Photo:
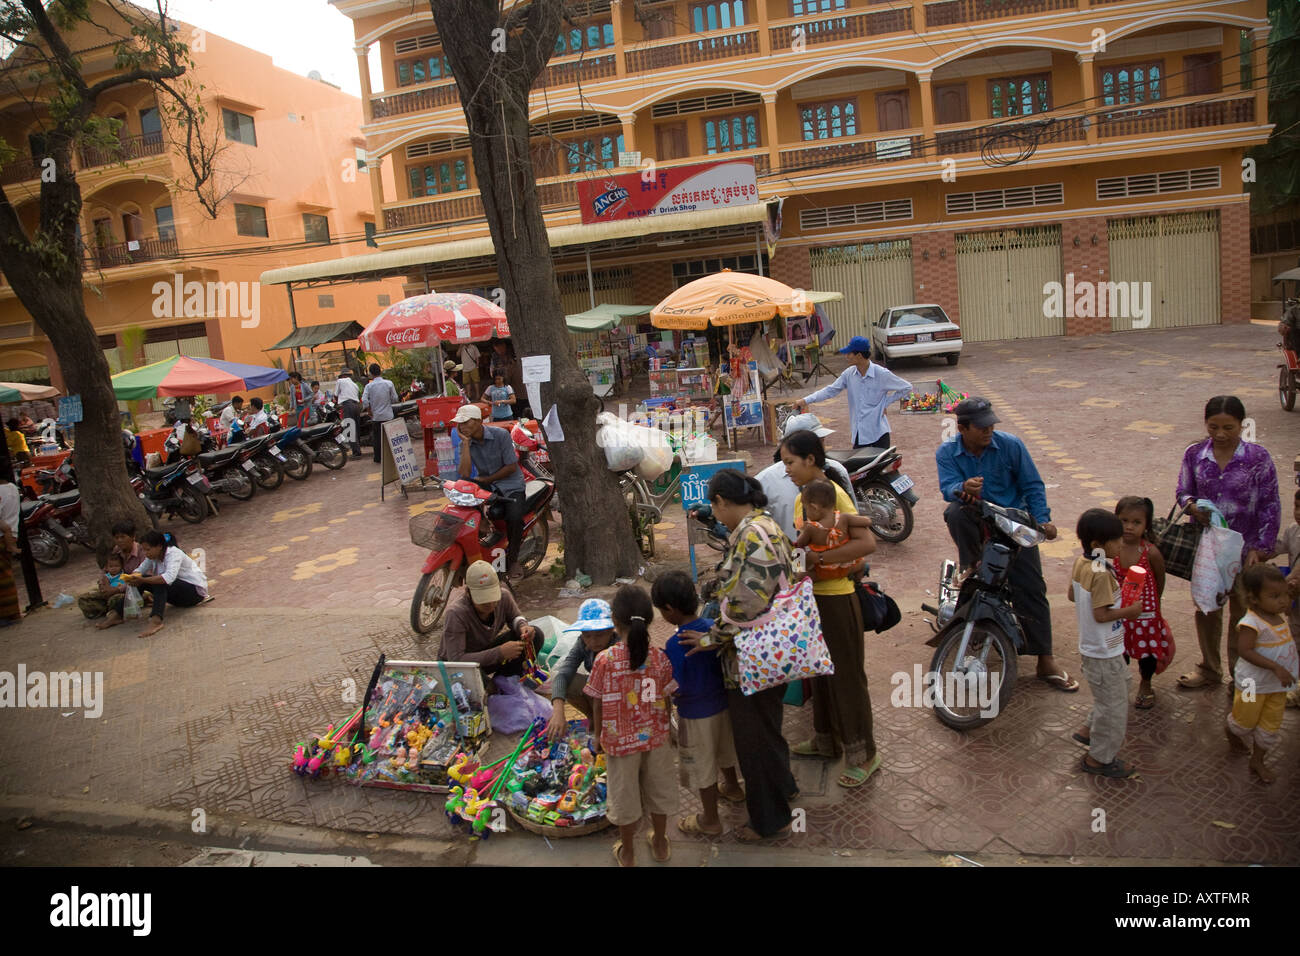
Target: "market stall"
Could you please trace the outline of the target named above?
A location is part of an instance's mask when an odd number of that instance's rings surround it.
[[[603,398],[611,394],[618,382],[631,378],[631,337],[623,331],[622,323],[629,319],[640,318],[650,313],[650,306],[611,304],[602,303],[585,312],[566,315],[566,325],[571,333],[592,336],[587,342],[578,342],[575,349],[580,366],[598,396]],[[606,333],[603,339],[599,333]]]

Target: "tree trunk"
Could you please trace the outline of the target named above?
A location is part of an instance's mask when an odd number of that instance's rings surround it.
[[[535,0],[521,32],[511,34],[506,50],[491,47],[500,12],[492,0],[454,3],[431,0],[431,7],[457,84],[467,121],[477,182],[497,258],[498,272],[516,351],[521,355],[550,354],[552,380],[541,387],[542,407],[533,411],[542,418],[553,403],[557,404],[565,441],[549,444],[562,504],[565,567],[570,574],[582,569],[601,585],[637,572],[641,561],[624,499],[595,439],[595,416],[600,405],[577,362],[565,321],[530,155],[527,107],[529,91],[555,42],[561,20],[561,0]]]

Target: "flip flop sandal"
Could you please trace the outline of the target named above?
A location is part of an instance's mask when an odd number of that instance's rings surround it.
[[[1059,674],[1055,674],[1037,677],[1037,679],[1046,683],[1053,688],[1063,692],[1070,693],[1077,692],[1079,688],[1079,684],[1077,680],[1073,679],[1065,670]]]
[[[1156,696],[1153,694],[1139,694],[1136,699],[1135,704],[1136,709],[1141,710],[1148,710],[1153,708],[1156,704]]]
[[[1075,731],[1071,736],[1073,740],[1085,746],[1090,746],[1090,737],[1086,737]]]
[[[653,830],[647,830],[645,834],[646,842],[650,849],[651,858],[658,863],[665,863],[671,860],[672,852],[671,843],[665,835],[665,841],[668,848],[666,857],[660,858],[655,855],[654,840]]]
[[[686,835],[697,835],[711,838],[719,836],[724,832],[721,826],[718,831],[712,832],[703,830],[699,823],[699,814],[694,813],[679,819],[677,825],[680,832]]]
[[[834,752],[828,753],[818,748],[813,740],[808,741],[804,741],[791,747],[790,752],[793,756],[823,759],[837,759],[840,755]]]
[[[1081,767],[1085,772],[1106,777],[1122,779],[1132,777],[1136,772],[1135,768],[1131,765],[1122,764],[1118,759],[1114,759],[1110,763],[1093,767],[1087,763],[1087,756],[1081,762]]]
[[[1207,674],[1198,670],[1198,671],[1182,675],[1177,680],[1177,685],[1184,689],[1197,689],[1208,686],[1215,686],[1221,678],[1207,676]]]
[[[621,851],[623,847],[623,843],[621,839],[613,843],[612,852],[617,864],[620,867],[625,868],[629,867],[629,864],[624,863],[621,855]]]
[[[870,764],[866,768],[856,767],[848,767],[836,781],[840,786],[851,789],[859,787],[866,783],[874,773],[881,765],[881,757],[878,752]]]

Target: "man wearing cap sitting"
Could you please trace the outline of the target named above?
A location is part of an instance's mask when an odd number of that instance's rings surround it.
[[[529,642],[535,651],[540,651],[544,639],[537,628],[527,623],[511,593],[501,589],[498,576],[490,564],[480,560],[472,563],[466,570],[464,587],[458,589],[449,597],[445,613],[445,622],[439,660],[477,663],[486,674],[521,675],[526,648]]]
[[[809,405],[824,401],[847,389],[853,448],[868,447],[889,448],[891,439],[890,427],[884,411],[890,403],[911,393],[912,384],[871,361],[871,344],[867,338],[855,335],[839,353],[849,355],[852,364],[831,384],[794,403],[798,411],[806,413]]]
[[[768,499],[766,508],[792,542],[799,536],[794,524],[794,507],[801,490],[788,475],[779,450],[774,455],[774,464],[763,469],[755,476]],[[824,427],[814,414],[806,413],[792,416],[787,420],[781,436],[782,440],[799,430],[811,430],[821,439],[829,435],[835,430]],[[853,491],[849,474],[841,463],[828,457],[826,461],[826,473],[852,497]]]
[[[958,551],[962,569],[972,568],[978,561],[982,550],[982,533],[979,523],[961,504],[981,498],[1001,507],[1028,511],[1049,541],[1057,537],[1057,529],[1051,522],[1044,484],[1022,440],[1006,432],[995,432],[994,425],[1000,421],[987,398],[971,397],[955,406],[958,434],[940,445],[935,455],[943,499],[950,502],[945,511],[945,520]],[[1054,662],[1050,611],[1038,547],[1023,548],[1012,565],[1008,578],[1016,611],[1026,638],[1025,654],[1038,655],[1037,676],[1060,691],[1076,692],[1080,684]]]
[[[563,660],[552,671],[549,681],[553,709],[548,728],[549,739],[554,742],[564,737],[567,725],[565,703],[571,704],[590,719],[592,711],[591,700],[583,691],[596,657],[618,639],[615,631],[609,601],[597,598],[591,598],[584,601],[579,609],[578,620],[564,632],[578,632],[580,636]],[[585,667],[587,674],[582,676],[577,673],[580,667]]]
[[[507,541],[506,568],[512,574],[516,573],[516,562],[522,538],[525,497],[525,482],[518,464],[518,457],[509,431],[503,428],[483,426],[481,409],[477,405],[467,404],[460,407],[452,419],[470,454],[460,454],[459,477],[470,480],[472,469],[477,469],[478,477],[472,479],[481,486],[497,492],[504,499],[498,504],[506,524]]]

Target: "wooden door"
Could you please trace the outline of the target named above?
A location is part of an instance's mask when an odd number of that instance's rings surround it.
[[[878,127],[880,132],[910,128],[910,117],[908,93],[906,89],[876,94],[876,100]]]

